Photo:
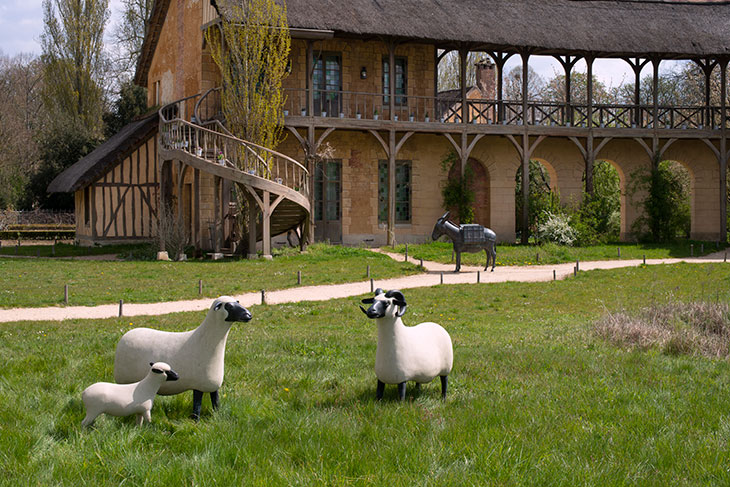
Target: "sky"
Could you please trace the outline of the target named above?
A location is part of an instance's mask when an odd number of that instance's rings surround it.
[[[11,56],[22,53],[31,53],[37,55],[41,54],[40,39],[43,29],[43,17],[42,0],[0,0],[0,50],[3,54]],[[112,29],[110,27],[118,21],[122,7],[122,0],[109,0],[109,7],[112,14],[106,30],[107,40]]]
[[[13,56],[20,53],[32,53],[37,55],[41,53],[40,38],[43,28],[42,0],[0,0],[0,52],[6,55]],[[626,62],[620,60],[599,59],[594,64],[594,73],[599,80],[608,86],[617,86],[624,82],[633,82],[633,73]],[[558,74],[563,74],[562,68],[556,60],[544,56],[530,57],[530,66],[545,79],[549,79]],[[111,17],[106,30],[107,42],[111,32],[121,16],[122,0],[110,0],[109,5],[111,12]],[[520,64],[519,56],[514,56],[508,62],[505,68],[505,73],[514,66]],[[581,61],[575,68],[579,71],[585,72],[585,63]],[[662,71],[672,68],[672,63],[663,62]],[[647,65],[641,75],[645,75],[651,73],[651,67]]]

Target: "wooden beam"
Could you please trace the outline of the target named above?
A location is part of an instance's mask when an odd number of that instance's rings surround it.
[[[451,135],[451,134],[444,132],[443,135],[447,138],[454,148],[458,156],[461,158],[461,146],[458,144],[456,142]]]
[[[390,156],[389,149],[388,145],[376,130],[369,130],[369,133],[371,133],[381,145],[385,153],[387,159]]]
[[[415,133],[413,132],[407,132],[407,133],[403,135],[396,145],[395,147],[395,151],[396,157],[405,142]]]
[[[307,40],[306,49],[306,61],[307,63],[306,76],[307,98],[306,103],[307,115],[311,117],[313,114],[313,102],[314,98],[313,75],[314,65],[313,44],[313,40]]]
[[[720,160],[720,186],[719,190],[720,204],[720,236],[723,242],[727,242],[727,165],[728,161],[727,138],[727,76],[728,58],[721,58],[719,63],[721,74],[721,84],[720,97],[721,115],[720,119],[721,127],[720,152],[722,156]]]
[[[195,247],[200,250],[202,250],[201,214],[200,193],[201,188],[200,179],[200,169],[195,168],[193,173],[194,177],[193,183],[194,203],[194,208],[195,208],[193,225],[194,229],[194,237]]]
[[[395,245],[395,187],[396,183],[395,178],[396,174],[396,154],[395,131],[391,130],[389,134],[389,147],[388,170],[388,207],[387,230],[387,244],[391,246]]]
[[[320,136],[317,140],[313,149],[316,155],[317,151],[318,153],[319,148],[322,143],[335,129],[334,127],[328,127]]]
[[[464,124],[468,123],[468,111],[466,79],[466,72],[467,68],[466,64],[469,51],[467,48],[462,47],[459,51],[460,69],[460,78],[461,100],[461,123]]]
[[[262,199],[263,203],[262,214],[263,212],[263,228],[262,253],[265,258],[271,258],[271,217],[270,198],[270,194],[268,191],[264,191]]]
[[[508,133],[505,137],[512,143],[514,147],[517,151],[519,155],[520,159],[522,159],[523,155],[523,150],[521,144],[517,142],[514,136]]]
[[[220,191],[221,178],[218,176],[214,176],[214,219],[213,250],[215,253],[219,253],[221,247],[220,236],[221,214],[221,210],[220,206],[221,202]]]
[[[571,136],[567,138],[572,141],[578,148],[582,155],[584,159],[588,156],[586,150],[583,145],[576,136]]]

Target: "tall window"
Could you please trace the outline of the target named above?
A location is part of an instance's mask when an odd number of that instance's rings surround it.
[[[313,115],[320,116],[322,112],[326,112],[331,116],[337,116],[340,111],[340,91],[342,90],[341,73],[341,55],[338,53],[323,53],[314,59],[313,74],[314,104]]]
[[[410,223],[411,219],[411,161],[407,160],[397,160],[396,165],[395,184],[396,182],[395,195],[395,217],[396,223]],[[379,199],[378,220],[380,223],[387,222],[388,218],[388,160],[379,160],[379,183],[378,187]]]
[[[406,96],[407,90],[407,59],[404,57],[395,57],[395,94],[400,96],[395,96],[395,105],[402,106],[407,104],[407,100]],[[385,96],[383,98],[383,104],[387,106],[390,102],[390,78],[389,57],[383,57],[383,92]]]

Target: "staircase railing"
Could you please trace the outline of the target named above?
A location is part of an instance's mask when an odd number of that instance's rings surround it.
[[[308,197],[310,192],[308,170],[300,163],[288,156],[272,150],[235,137],[185,120],[185,113],[195,113],[193,102],[201,95],[193,95],[164,106],[159,110],[160,122],[160,143],[164,149],[182,151],[213,164],[217,164],[238,169],[249,174],[281,184],[301,193]],[[218,121],[213,127],[223,127]]]

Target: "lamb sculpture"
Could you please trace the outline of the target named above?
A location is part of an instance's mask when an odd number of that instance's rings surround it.
[[[140,364],[145,363],[154,357],[165,361],[178,371],[182,379],[176,382],[166,383],[161,386],[158,393],[162,395],[172,395],[193,389],[193,419],[199,419],[203,394],[209,392],[213,409],[218,408],[218,390],[222,384],[224,373],[224,359],[227,336],[233,322],[249,322],[252,317],[251,313],[236,300],[228,296],[221,296],[214,301],[202,323],[196,329],[183,332],[168,332],[145,328],[136,328],[124,334],[117,345],[114,366],[114,378],[119,383],[129,383],[139,380],[147,372]]]
[[[374,298],[363,299],[362,303],[372,305],[366,310],[360,305],[361,310],[371,319],[375,319],[378,327],[378,335],[375,364],[377,380],[376,400],[382,400],[385,384],[397,384],[400,401],[405,399],[407,381],[414,380],[418,389],[420,384],[430,382],[437,376],[441,377],[442,399],[446,398],[449,374],[453,364],[453,349],[450,337],[444,328],[434,322],[427,322],[411,327],[405,326],[401,318],[406,311],[407,305],[403,294],[397,290],[391,290],[386,293],[381,289],[376,289]]]
[[[162,362],[150,363],[151,368],[141,381],[131,384],[116,384],[105,382],[99,382],[91,385],[83,391],[82,396],[86,411],[86,415],[82,422],[82,427],[90,426],[100,414],[104,413],[114,416],[125,416],[136,414],[136,425],[141,425],[144,421],[151,422],[151,410],[155,396],[162,385],[167,381],[178,381],[178,374],[166,363]]]

